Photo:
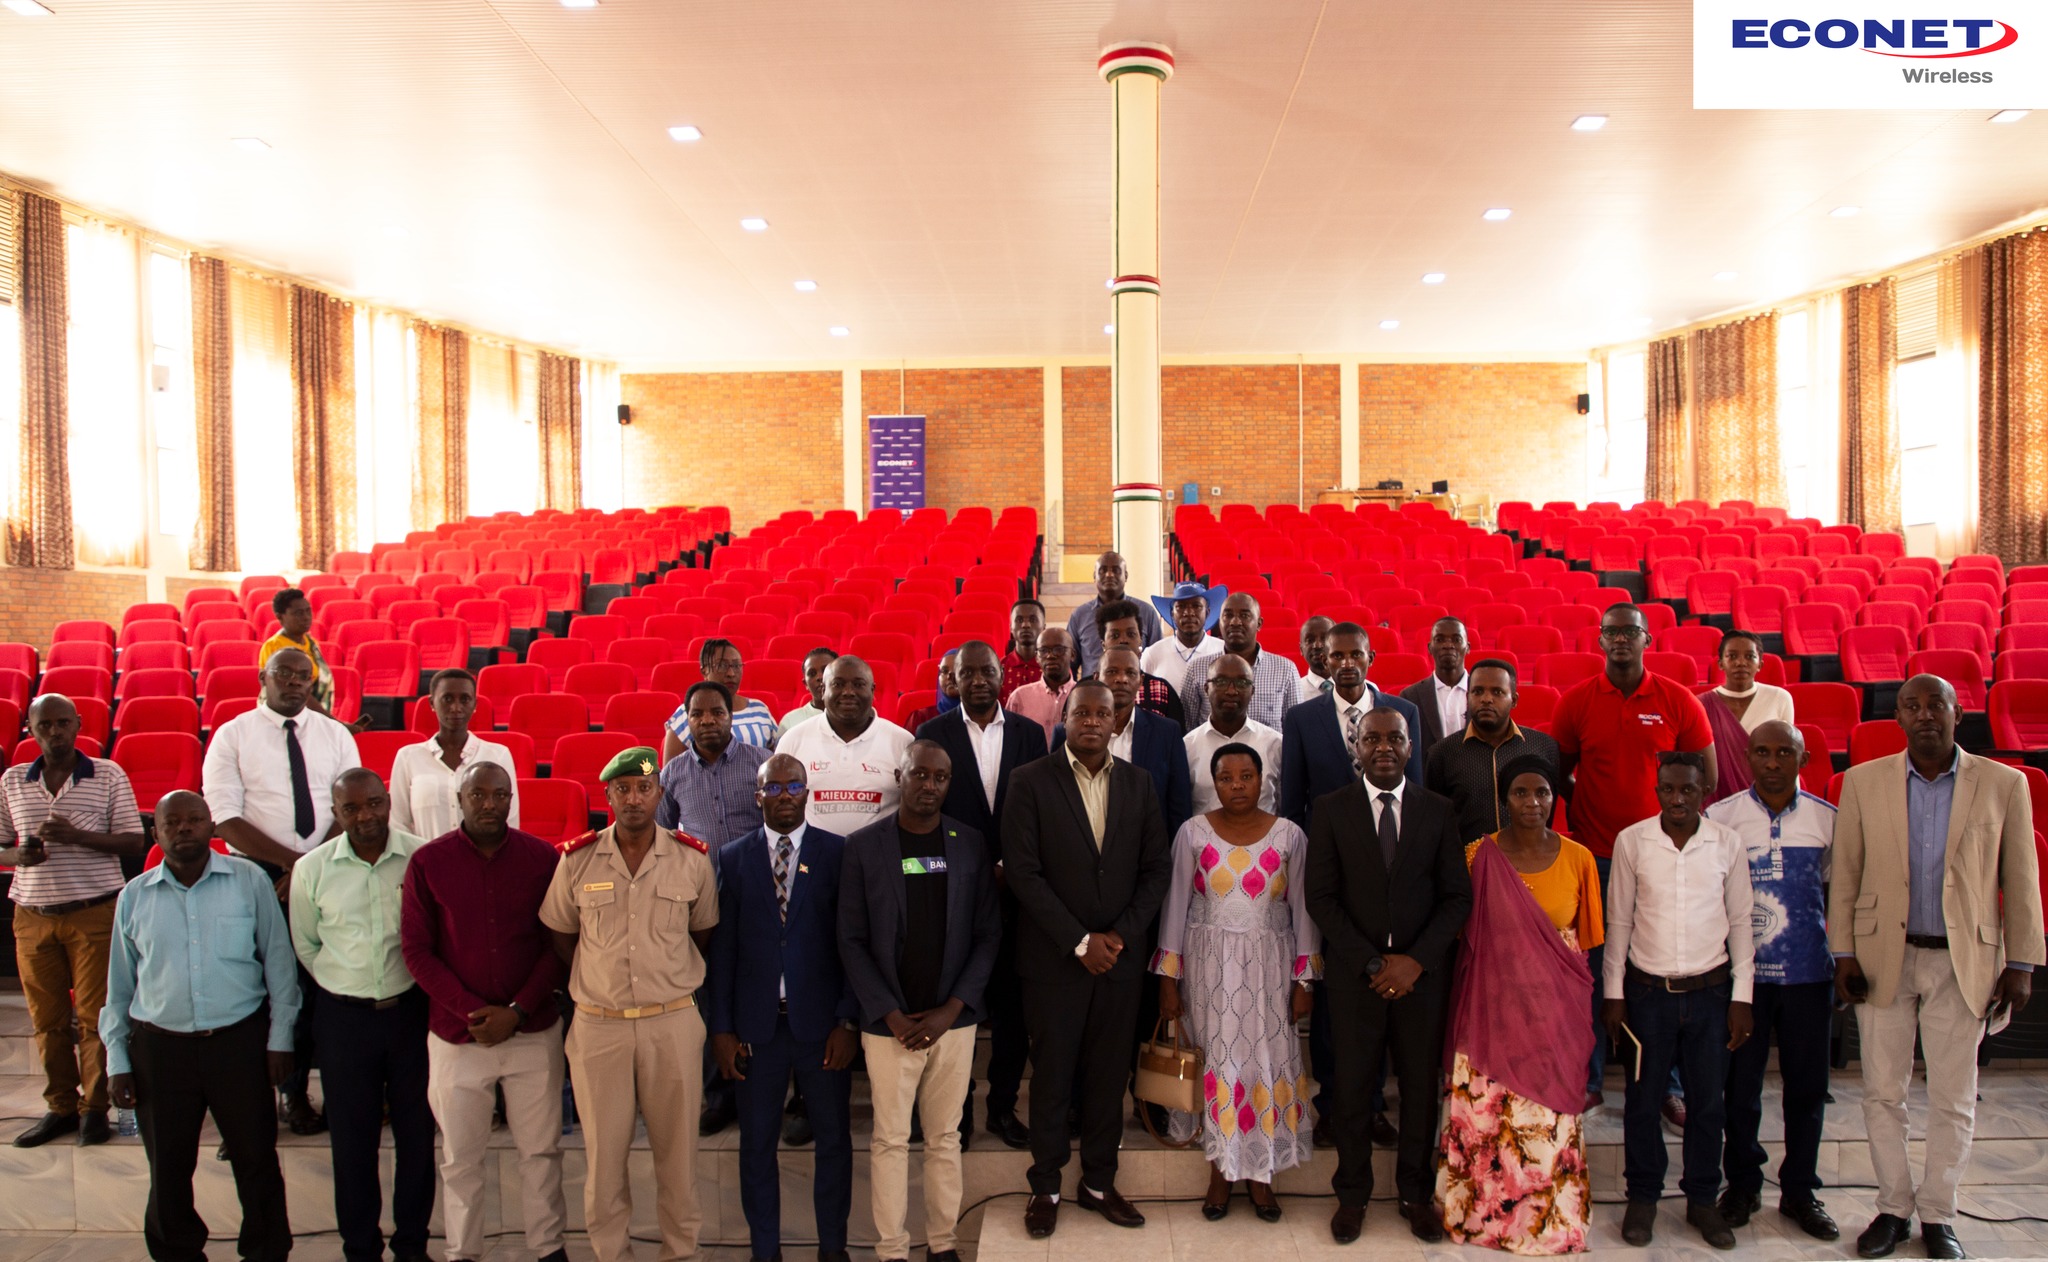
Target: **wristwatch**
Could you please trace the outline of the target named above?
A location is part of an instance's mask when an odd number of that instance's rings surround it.
[[[1074,949],[1073,953],[1076,958],[1084,958],[1087,952],[1090,943],[1092,939],[1092,934],[1085,934],[1078,944]]]
[[[861,1030],[858,1023],[851,1019],[841,1019],[838,1024],[838,1028],[857,1033]]]
[[[516,1001],[509,1002],[506,1006],[518,1016],[522,1022],[531,1015]]]

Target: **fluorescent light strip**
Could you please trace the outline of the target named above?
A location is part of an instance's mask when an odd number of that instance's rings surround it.
[[[1570,126],[1572,130],[1584,132],[1600,131],[1607,124],[1608,116],[1600,114],[1581,115],[1574,119]]]
[[[747,217],[740,220],[740,226],[745,230],[751,232],[762,232],[767,230],[769,226],[768,221],[759,217]]]
[[[672,140],[685,143],[698,141],[703,137],[700,129],[693,125],[679,125],[668,128],[668,135]]]
[[[1484,220],[1497,222],[1507,220],[1514,213],[1508,208],[1491,208],[1484,211],[1482,216]]]

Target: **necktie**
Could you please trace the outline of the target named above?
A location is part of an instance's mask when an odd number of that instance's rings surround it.
[[[1318,686],[1320,693],[1327,694],[1331,692],[1333,688],[1333,684],[1330,679],[1326,678],[1321,680]]]
[[[1393,867],[1398,840],[1398,826],[1394,809],[1396,800],[1392,792],[1382,792],[1377,796],[1381,807],[1378,825],[1378,838],[1384,864],[1390,872]]]
[[[315,828],[315,813],[307,766],[303,750],[296,734],[297,720],[287,719],[283,723],[292,784],[294,815],[294,829],[301,840],[310,838]]]
[[[775,855],[774,876],[778,909],[782,918],[786,923],[789,896],[790,870],[793,849],[789,838],[785,836],[778,838]]]
[[[1363,709],[1353,706],[1344,713],[1346,749],[1350,753],[1355,775],[1363,775],[1364,766],[1357,752],[1357,746],[1363,723]]]

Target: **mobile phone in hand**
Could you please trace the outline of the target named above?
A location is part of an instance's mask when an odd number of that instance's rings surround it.
[[[1852,998],[1859,1001],[1867,1000],[1869,990],[1869,981],[1867,975],[1859,973],[1845,980],[1845,989]]]

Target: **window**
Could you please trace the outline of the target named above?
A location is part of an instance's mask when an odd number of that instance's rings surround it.
[[[480,517],[501,511],[531,512],[538,507],[537,360],[532,353],[472,339],[470,350],[470,390],[468,410],[469,512]]]
[[[1616,501],[1629,508],[1642,500],[1647,454],[1647,352],[1640,349],[1612,355],[1606,362],[1603,405],[1589,412],[1589,499]]]
[[[1817,490],[1816,467],[1826,458],[1815,451],[1812,395],[1811,314],[1804,307],[1779,311],[1776,367],[1778,386],[1777,416],[1780,450],[1786,493],[1786,506],[1792,516],[1829,517],[1823,505],[1816,504]]]
[[[411,530],[411,487],[414,440],[412,397],[416,378],[407,323],[399,314],[358,305],[355,309],[356,409],[358,511],[357,539],[365,550],[372,541],[399,541]]]
[[[188,542],[200,512],[192,370],[190,277],[184,258],[154,247],[146,254],[151,351],[149,405],[156,450],[157,532]]]
[[[583,444],[582,463],[582,502],[585,506],[614,512],[623,507],[623,433],[616,421],[617,408],[621,401],[619,375],[615,365],[584,360],[581,372]]]
[[[239,559],[243,572],[275,573],[296,567],[298,527],[295,492],[289,289],[283,284],[240,271],[230,271],[229,288],[232,345],[233,459],[235,474],[235,516]]]
[[[1968,428],[1973,424],[1966,384],[1958,385],[1951,367],[1937,351],[1938,273],[1930,269],[1896,280],[1894,404],[1898,419],[1902,452],[1901,508],[1909,551],[1917,555],[1936,555],[1942,526],[1968,516],[1972,474],[1964,463],[1969,451]]]
[[[95,222],[71,222],[66,225],[68,312],[67,346],[68,452],[77,561],[88,565],[139,566],[146,564],[142,356],[138,240],[122,229]]]

